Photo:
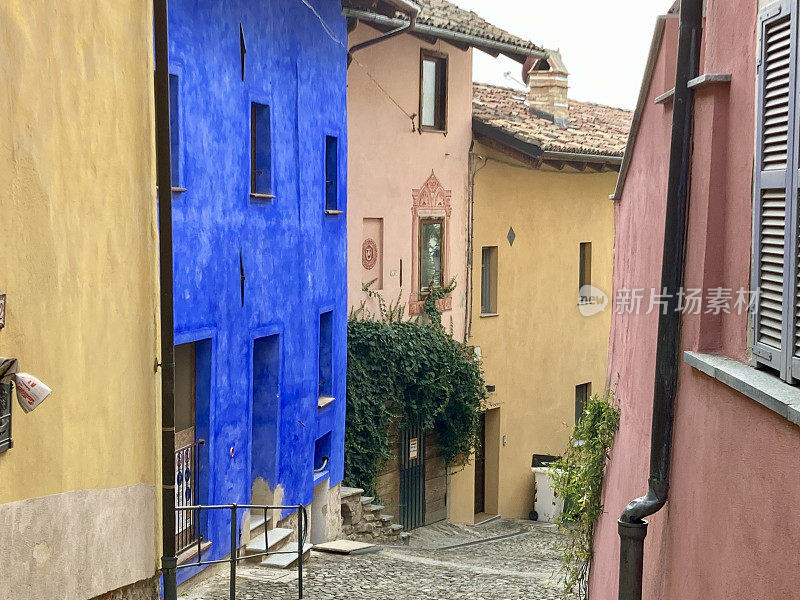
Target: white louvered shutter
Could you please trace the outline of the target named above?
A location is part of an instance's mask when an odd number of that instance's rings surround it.
[[[791,379],[791,356],[800,355],[800,346],[794,339],[795,278],[797,245],[796,208],[796,169],[795,146],[795,93],[797,32],[794,3],[786,0],[770,6],[760,13],[761,41],[758,75],[758,108],[756,138],[756,156],[753,281],[760,293],[754,321],[755,329],[753,352],[758,362],[778,370],[783,379]],[[800,368],[795,372],[800,377]]]

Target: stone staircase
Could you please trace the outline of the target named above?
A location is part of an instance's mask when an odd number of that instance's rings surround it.
[[[341,501],[342,529],[344,537],[351,540],[374,543],[401,543],[408,544],[410,534],[403,531],[402,526],[393,522],[395,516],[383,514],[384,506],[377,504],[373,504],[373,497],[363,495],[364,489],[357,488],[341,487],[340,496]]]
[[[271,517],[264,518],[264,515],[253,514],[250,519],[249,540],[244,546],[244,556],[256,555],[269,551],[268,556],[253,556],[249,561],[266,567],[286,569],[296,566],[298,558],[298,541],[291,541],[291,537],[295,533],[293,529],[279,527],[269,528]],[[306,541],[303,548],[303,558],[304,562],[309,558],[312,545]]]

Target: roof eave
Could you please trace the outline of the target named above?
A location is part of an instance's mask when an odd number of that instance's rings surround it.
[[[561,151],[544,151],[542,155],[542,159],[558,160],[578,162],[583,162],[600,163],[610,165],[621,165],[623,158],[621,155],[615,155],[588,153]]]
[[[522,48],[515,45],[488,39],[440,28],[417,22],[413,32],[430,36],[457,44],[465,44],[493,55],[502,54],[520,63],[524,63],[529,57],[540,58],[546,58],[549,54],[544,50],[535,50]],[[344,7],[341,13],[346,17],[356,19],[363,22],[389,28],[397,28],[402,26],[406,21],[402,19],[394,18],[366,11]]]
[[[650,89],[653,73],[659,56],[667,19],[676,18],[676,14],[660,15],[656,22],[652,40],[636,106],[631,124],[631,127],[614,193],[610,196],[611,200],[617,201],[621,199],[626,181],[629,168]]]
[[[538,160],[542,156],[543,152],[542,148],[535,144],[521,140],[501,128],[495,127],[483,121],[477,117],[473,116],[472,121],[472,127],[473,133],[484,136],[502,145],[512,149],[530,158]]]
[[[610,165],[620,165],[623,160],[622,156],[602,154],[561,151],[548,151],[535,144],[521,140],[502,128],[497,127],[487,123],[474,115],[472,121],[473,133],[483,136],[533,159],[581,163],[588,163]]]

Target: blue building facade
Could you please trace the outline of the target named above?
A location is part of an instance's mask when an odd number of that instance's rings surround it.
[[[346,351],[346,51],[336,40],[348,39],[340,0],[308,0],[317,14],[301,0],[171,0],[169,4],[174,237],[174,284],[176,367],[176,446],[192,446],[194,456],[179,457],[178,504],[280,503],[309,505],[314,500],[314,486],[336,487],[343,475]],[[225,511],[211,512],[198,520],[203,540],[212,542],[202,559],[217,559],[229,553],[230,521]],[[196,474],[181,481],[181,459]],[[183,569],[179,579],[187,578],[193,570]]]

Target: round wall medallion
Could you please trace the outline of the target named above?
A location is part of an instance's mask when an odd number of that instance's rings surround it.
[[[378,250],[376,242],[373,239],[369,238],[362,243],[362,266],[367,270],[372,270],[376,265],[378,257]]]

